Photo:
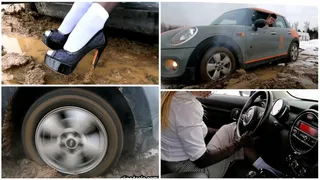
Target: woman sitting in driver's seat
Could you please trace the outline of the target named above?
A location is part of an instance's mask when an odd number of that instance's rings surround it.
[[[230,163],[235,160],[247,158],[252,162],[254,167],[258,169],[265,169],[277,175],[281,175],[282,173],[271,167],[263,161],[263,159],[257,155],[256,151],[252,148],[253,144],[253,138],[245,133],[245,134],[238,138],[235,131],[236,123],[227,124],[223,126],[217,131],[206,126],[202,119],[204,114],[204,110],[201,103],[195,97],[207,97],[212,93],[208,91],[176,92],[172,91],[170,92],[162,92],[161,105],[161,159],[165,162],[165,166],[172,172],[201,172],[205,173],[210,177],[223,177],[227,170]],[[207,146],[206,144],[204,138],[214,134]]]

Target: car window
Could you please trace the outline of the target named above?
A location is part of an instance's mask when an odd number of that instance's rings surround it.
[[[223,25],[221,24],[228,25],[243,25],[243,20],[247,13],[247,11],[246,9],[242,9],[240,10],[236,10],[227,12],[218,17],[218,18],[211,23],[211,25]]]
[[[284,18],[280,16],[278,16],[275,22],[276,23],[276,27],[282,28],[286,28],[286,24]]]
[[[253,25],[255,21],[259,19],[264,19],[265,21],[270,14],[268,13],[263,12],[259,11],[254,11],[252,15],[251,22]],[[276,25],[274,23],[273,26],[270,27],[273,27]]]

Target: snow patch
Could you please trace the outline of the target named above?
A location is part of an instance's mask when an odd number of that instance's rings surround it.
[[[306,41],[300,41],[300,49],[302,49],[303,51],[299,53],[301,54],[310,55],[317,56],[318,54],[318,39],[312,39],[314,40]]]
[[[150,150],[144,153],[143,156],[145,158],[149,158],[158,154],[159,152],[159,150],[157,149],[150,149]]]

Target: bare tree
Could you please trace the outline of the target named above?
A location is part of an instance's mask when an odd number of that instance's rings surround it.
[[[293,23],[293,27],[295,30],[299,30],[298,29],[299,22],[295,22]]]
[[[305,20],[304,25],[305,32],[307,32],[310,26],[310,21],[306,21]]]

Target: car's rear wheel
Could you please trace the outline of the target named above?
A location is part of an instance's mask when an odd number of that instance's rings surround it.
[[[295,62],[297,59],[299,55],[299,47],[297,43],[296,42],[292,42],[290,46],[288,54],[289,54],[289,61]]]
[[[215,81],[224,78],[228,77],[235,71],[236,65],[235,59],[234,56],[230,50],[224,47],[213,47],[209,49],[208,49],[204,55],[200,63],[200,74],[203,81]]]
[[[123,133],[121,123],[115,111],[105,100],[93,93],[82,89],[69,89],[63,89],[55,90],[41,97],[31,106],[26,115],[23,123],[22,132],[22,140],[25,152],[28,157],[40,164],[46,164],[65,174],[78,174],[84,177],[92,177],[100,175],[115,164],[121,154],[123,143]]]

